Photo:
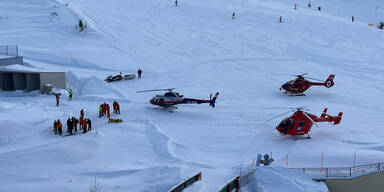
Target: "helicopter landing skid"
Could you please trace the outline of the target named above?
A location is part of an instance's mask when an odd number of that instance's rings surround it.
[[[289,96],[305,96],[305,94],[303,93],[293,93],[285,92],[283,93]]]
[[[305,137],[299,136],[297,135],[293,136],[293,140],[298,140],[307,139],[311,139],[310,135],[309,134]]]
[[[168,111],[168,112],[173,113],[177,108],[177,106],[175,106],[171,105],[171,106],[164,107],[162,108]]]

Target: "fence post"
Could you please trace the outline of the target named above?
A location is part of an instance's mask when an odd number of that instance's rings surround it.
[[[6,56],[8,56],[8,45],[6,45]]]
[[[350,168],[350,176],[352,176],[352,168]]]
[[[16,57],[18,57],[18,45],[16,45]]]

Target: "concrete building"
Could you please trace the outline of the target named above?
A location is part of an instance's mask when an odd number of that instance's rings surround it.
[[[10,70],[5,71],[0,71],[0,89],[7,91],[20,90],[31,91],[36,90],[40,90],[42,93],[44,85],[49,84],[53,85],[53,87],[62,89],[66,89],[65,72],[32,72],[24,71]]]
[[[51,84],[54,88],[66,89],[65,72],[44,72],[40,71],[35,68],[31,68],[25,65],[22,57],[18,55],[18,46],[14,45],[0,45],[0,89],[7,91],[22,90],[27,91],[40,90],[43,94],[43,87],[47,84]]]

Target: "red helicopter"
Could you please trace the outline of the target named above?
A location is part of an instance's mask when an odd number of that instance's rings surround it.
[[[209,103],[210,107],[215,107],[216,100],[219,94],[218,91],[212,99],[212,94],[210,95],[210,99],[208,100],[198,99],[188,98],[184,98],[182,94],[181,96],[179,93],[172,91],[176,88],[169,88],[167,89],[155,89],[151,90],[137,91],[137,93],[145,92],[158,91],[162,91],[166,90],[169,91],[161,95],[155,95],[155,96],[151,98],[149,102],[154,105],[155,105],[168,109],[176,108],[175,106],[179,104],[196,104]]]
[[[323,82],[322,80],[315,79],[313,78],[307,77],[305,78],[315,80],[321,82],[310,82],[303,77],[309,73],[305,73],[303,74],[295,76],[298,77],[294,80],[289,81],[283,84],[280,89],[281,90],[283,89],[288,95],[297,96],[304,96],[304,94],[303,94],[309,87],[314,86],[324,86],[328,88],[332,87],[334,84],[333,80],[335,76],[335,74],[331,74],[327,79],[327,80]],[[291,75],[294,76],[296,75]]]
[[[310,131],[313,124],[317,127],[316,121],[317,122],[333,122],[334,125],[339,124],[341,120],[343,113],[339,112],[338,116],[333,116],[326,114],[327,110],[327,108],[326,107],[319,118],[315,115],[308,113],[304,111],[303,107],[300,108],[297,108],[293,115],[289,117],[284,119],[276,128],[278,132],[282,135],[287,135],[294,136],[294,140],[301,139],[310,139],[309,132]],[[274,119],[290,112],[292,111],[290,111],[285,113],[271,119],[270,120]],[[300,137],[298,136],[303,136],[301,135],[305,135],[308,137]]]

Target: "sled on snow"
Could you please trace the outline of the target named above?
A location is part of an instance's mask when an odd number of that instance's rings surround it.
[[[108,123],[121,123],[124,121],[121,119],[110,119],[112,118],[108,119]]]

